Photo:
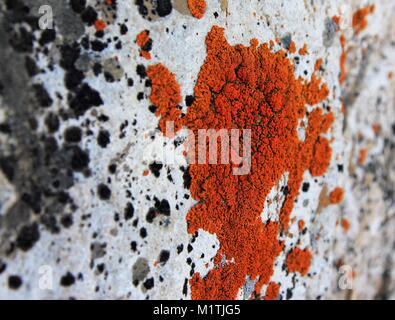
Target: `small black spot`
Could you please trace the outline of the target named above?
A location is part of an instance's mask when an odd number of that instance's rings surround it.
[[[81,140],[82,136],[82,132],[80,128],[75,126],[73,126],[66,129],[64,135],[65,141],[69,143],[79,143]]]
[[[137,64],[136,70],[137,74],[143,79],[147,76],[146,69],[144,65],[140,64],[138,66]]]
[[[308,192],[310,185],[309,183],[303,183],[302,187],[302,191],[304,192]]]
[[[109,200],[111,196],[111,191],[108,186],[102,183],[103,184],[99,184],[99,186],[97,188],[97,192],[101,200]]]
[[[148,290],[152,289],[154,286],[154,278],[150,278],[146,280],[143,284],[144,287]]]
[[[136,252],[137,248],[137,244],[136,241],[132,241],[131,244],[131,250],[134,252]]]
[[[15,290],[19,289],[20,288],[22,284],[22,280],[20,276],[14,275],[10,275],[8,279],[8,285],[10,289]]]
[[[132,203],[128,202],[124,210],[124,216],[125,220],[130,220],[134,215],[134,208]]]
[[[98,92],[90,87],[89,85],[85,83],[82,86],[79,90],[76,95],[70,102],[70,108],[73,109],[76,115],[79,116],[83,115],[86,111],[92,107],[97,106],[99,106],[103,104],[103,102]]]
[[[52,100],[44,86],[40,84],[34,84],[33,87],[33,89],[35,93],[36,98],[41,107],[49,107],[51,106],[53,101]]]
[[[82,21],[89,25],[89,26],[94,24],[98,17],[98,15],[94,8],[90,6],[88,6],[83,12],[81,16]]]
[[[86,0],[71,0],[70,2],[71,8],[72,8],[74,12],[79,13],[83,12],[86,6]]]
[[[120,27],[120,34],[123,35],[127,34],[128,30],[128,27],[124,24],[123,23]]]
[[[77,146],[73,149],[73,154],[71,160],[71,166],[74,171],[79,172],[83,171],[84,169],[88,167],[90,159],[89,158],[89,154],[82,150]]]
[[[71,227],[73,223],[73,219],[71,214],[68,214],[64,215],[61,219],[61,223],[63,226],[63,227],[67,228]]]
[[[164,265],[169,260],[170,256],[170,252],[167,250],[163,250],[160,252],[159,259],[159,263],[163,264]]]
[[[157,0],[157,4],[156,8],[157,12],[160,17],[164,17],[168,15],[172,12],[172,4],[170,0]]]
[[[31,249],[40,238],[39,228],[37,223],[32,223],[34,224],[23,226],[18,235],[16,241],[16,246],[23,251],[27,251]]]
[[[140,234],[141,238],[146,238],[147,236],[147,232],[145,228],[144,227],[140,229]]]
[[[154,176],[158,178],[160,176],[160,172],[163,167],[163,164],[156,162],[154,162],[149,165],[149,169],[150,169]]]
[[[191,183],[191,177],[189,172],[189,168],[187,168],[183,174],[184,186],[185,189],[190,189]]]
[[[56,132],[59,128],[59,124],[60,124],[58,116],[51,112],[46,117],[44,121],[47,127],[49,132],[52,133]]]
[[[180,254],[183,250],[184,246],[185,245],[181,244],[177,246],[177,253]]]
[[[162,214],[166,216],[170,216],[170,211],[171,213],[169,202],[165,199],[164,199],[160,201],[157,199],[155,199],[155,208]]]
[[[195,99],[195,97],[191,95],[187,95],[185,99],[186,106],[188,106],[188,107],[192,105]]]
[[[45,29],[42,33],[39,42],[41,46],[43,46],[54,41],[56,37],[56,31],[53,29]]]
[[[75,278],[73,274],[69,272],[66,273],[66,274],[62,276],[60,282],[61,286],[65,287],[69,287],[75,283]]]
[[[109,132],[105,130],[101,130],[98,135],[97,139],[97,143],[103,148],[106,148],[109,143],[111,142],[110,138],[110,134]]]

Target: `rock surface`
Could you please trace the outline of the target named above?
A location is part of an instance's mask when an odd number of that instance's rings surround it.
[[[289,228],[278,233],[281,249],[270,269],[257,276],[241,271],[245,280],[234,299],[395,299],[394,261],[395,229],[395,83],[393,77],[395,70],[395,2],[388,0],[362,1],[271,1],[211,0],[204,1],[160,0],[123,1],[119,0],[4,0],[0,7],[0,299],[191,299],[196,289],[191,280],[198,274],[204,279],[218,270],[225,291],[231,275],[220,271],[238,263],[233,256],[220,255],[222,237],[205,228],[189,233],[190,210],[200,203],[191,187],[190,167],[184,153],[185,128],[172,137],[164,135],[158,128],[160,117],[152,101],[153,82],[146,69],[159,63],[171,71],[180,89],[179,112],[185,115],[195,102],[197,80],[207,57],[206,38],[213,26],[222,27],[229,46],[240,44],[253,47],[256,39],[259,44],[268,43],[272,52],[284,51],[293,68],[294,76],[308,81],[317,77],[329,90],[326,98],[310,106],[298,129],[299,140],[305,140],[308,116],[315,108],[334,115],[334,122],[326,135],[332,151],[329,165],[323,175],[314,176],[306,169],[290,218]],[[279,222],[281,209],[289,193],[289,172],[284,172],[262,204],[262,225]],[[235,239],[243,226],[233,223]],[[258,288],[257,283],[265,276],[271,279]],[[192,10],[192,2],[206,3],[206,9],[199,4]],[[267,249],[256,246],[257,254]]]

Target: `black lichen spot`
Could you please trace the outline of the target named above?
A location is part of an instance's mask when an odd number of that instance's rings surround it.
[[[152,172],[154,176],[158,178],[160,176],[160,172],[163,167],[163,164],[156,162],[154,162],[149,165],[149,168],[151,172]]]
[[[150,278],[146,280],[143,284],[144,287],[148,290],[152,289],[154,286],[154,278]]]
[[[73,274],[69,272],[66,273],[66,274],[61,277],[60,282],[61,286],[65,287],[69,287],[75,283],[75,278]]]
[[[140,64],[138,65],[137,65],[136,69],[136,73],[143,79],[147,76],[146,69],[144,65]]]
[[[98,143],[100,147],[105,148],[106,148],[109,143],[111,142],[110,138],[110,134],[109,132],[105,130],[101,130],[98,135],[97,139],[97,143]]]
[[[22,284],[22,280],[20,276],[14,275],[10,275],[8,279],[8,285],[10,289],[15,290],[19,289],[20,288]]]
[[[85,9],[86,5],[86,0],[71,0],[70,2],[71,8],[72,8],[74,12],[78,13],[82,13]]]
[[[185,245],[181,244],[177,246],[177,253],[180,254],[183,250],[184,246]]]
[[[159,263],[163,264],[164,266],[169,259],[170,257],[170,252],[167,250],[162,250],[159,255]]]
[[[39,42],[41,46],[44,46],[54,41],[56,37],[56,31],[53,29],[45,29],[42,33]]]
[[[33,87],[33,91],[34,89],[35,96],[38,102],[41,107],[49,107],[51,106],[53,101],[52,100],[44,86],[41,84],[34,84]]]
[[[159,200],[155,198],[155,206],[156,210],[160,212],[162,214],[166,216],[170,216],[170,211],[171,213],[169,202],[165,199],[164,199],[160,201]]]
[[[82,132],[80,128],[75,126],[73,126],[66,129],[64,135],[65,141],[69,143],[79,143],[81,140],[82,136]]]
[[[82,21],[89,25],[89,26],[94,24],[98,17],[98,15],[94,8],[90,6],[88,6],[83,12],[81,15],[81,17]]]
[[[157,4],[156,9],[157,12],[160,17],[164,17],[168,15],[172,12],[172,4],[170,0],[157,0]]]
[[[145,228],[144,227],[140,229],[140,234],[141,238],[146,238],[147,236],[147,232]]]
[[[185,99],[186,106],[188,106],[188,107],[192,105],[195,99],[195,97],[191,95],[187,95]]]
[[[157,213],[156,209],[152,208],[150,208],[147,213],[146,218],[147,222],[152,223],[157,215]]]
[[[134,215],[134,208],[132,204],[133,203],[128,202],[124,210],[124,216],[125,220],[130,220]]]
[[[99,184],[99,186],[97,188],[97,192],[101,200],[109,200],[111,196],[111,192],[110,188],[106,185],[102,183],[103,184]]]
[[[51,112],[46,116],[44,121],[47,127],[49,132],[52,133],[56,132],[59,128],[59,124],[60,124],[58,116]]]
[[[309,183],[303,183],[302,187],[302,191],[304,192],[308,192],[310,185]]]
[[[27,251],[31,249],[40,238],[39,228],[37,223],[32,223],[34,224],[23,226],[19,232],[19,233],[16,240],[16,246],[23,251]]]
[[[103,100],[101,98],[99,93],[95,90],[91,88],[88,84],[84,83],[77,93],[75,97],[71,99],[70,103],[70,107],[75,113],[77,117],[82,115],[88,110],[93,107],[99,106],[103,104]]]
[[[73,219],[71,214],[68,214],[64,215],[61,219],[61,224],[62,224],[64,228],[68,228],[72,226],[73,222]]]
[[[189,171],[189,167],[184,171],[183,176],[184,183],[183,185],[185,189],[190,189],[191,183],[191,177]]]
[[[79,172],[83,171],[84,169],[88,167],[90,159],[88,153],[82,150],[77,146],[73,148],[73,154],[71,160],[71,166],[74,171]]]

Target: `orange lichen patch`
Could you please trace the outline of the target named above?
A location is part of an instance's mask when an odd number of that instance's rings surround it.
[[[341,44],[342,50],[340,58],[340,71],[339,80],[340,84],[343,84],[346,79],[346,63],[347,59],[346,46],[346,39],[343,33],[340,38],[340,42]]]
[[[166,121],[177,121],[181,114],[180,110],[177,107],[181,100],[181,94],[179,85],[174,74],[169,71],[166,67],[161,64],[156,64],[158,65],[149,66],[147,70],[147,74],[151,81],[152,85],[152,89],[150,97],[151,102],[157,107],[156,115],[162,117],[159,123],[159,127],[165,134],[166,130]],[[175,123],[176,127],[177,123]]]
[[[303,276],[307,275],[307,274],[309,270],[312,258],[312,255],[310,251],[306,249],[302,250],[302,249],[296,247],[287,255],[286,262],[287,270],[290,272],[297,272],[301,274]]]
[[[306,45],[305,43],[303,47],[299,49],[299,54],[303,56],[308,54],[308,49],[307,44]]]
[[[113,0],[106,0],[106,4],[109,6],[111,6],[113,4]]]
[[[387,77],[390,81],[391,80],[394,78],[394,73],[392,72],[388,72]]]
[[[376,123],[372,125],[372,129],[375,134],[378,135],[381,133],[381,125],[378,123]]]
[[[277,300],[279,296],[280,286],[278,283],[274,282],[270,282],[267,288],[266,293],[264,299],[265,300]]]
[[[317,60],[315,64],[314,70],[317,71],[319,71],[321,69],[323,62],[323,58],[322,60],[321,58]]]
[[[151,51],[152,47],[152,40],[149,35],[149,31],[148,30],[144,30],[137,35],[136,40],[137,45],[141,48],[140,52],[140,56],[148,60],[152,59],[151,58],[151,55],[149,51]]]
[[[330,194],[329,196],[329,200],[331,204],[338,204],[342,202],[344,198],[344,189],[340,187],[336,187]]]
[[[149,170],[144,170],[143,172],[143,176],[148,176],[149,174]]]
[[[367,16],[372,13],[373,13],[375,9],[375,5],[372,5],[365,7],[358,10],[354,13],[352,21],[352,25],[356,34],[358,34],[366,28],[368,24],[367,20]]]
[[[337,26],[338,27],[340,27],[341,18],[338,16],[334,16],[333,15],[332,20]]]
[[[103,20],[99,19],[95,21],[95,27],[96,31],[103,31],[107,26],[107,25]]]
[[[305,225],[305,224],[304,220],[300,220],[299,219],[298,224],[299,231],[302,231],[304,229]]]
[[[358,165],[363,166],[365,164],[368,153],[368,150],[366,148],[362,148],[359,152],[358,161]]]
[[[294,42],[292,40],[291,43],[290,43],[288,51],[292,54],[294,54],[296,51],[296,46]]]
[[[189,10],[193,17],[194,17],[198,19],[204,18],[203,17],[206,11],[207,5],[205,0],[188,0],[187,2]]]
[[[268,284],[273,273],[274,261],[284,248],[278,239],[280,230],[288,230],[290,217],[303,180],[304,171],[311,170],[317,175],[324,173],[330,161],[331,151],[328,141],[320,136],[328,132],[334,119],[331,113],[325,115],[321,108],[315,108],[307,115],[307,105],[314,105],[327,98],[329,91],[314,75],[310,81],[295,77],[294,66],[284,51],[272,52],[268,44],[259,45],[254,38],[249,46],[238,45],[232,46],[227,42],[222,28],[214,26],[206,38],[207,56],[199,74],[194,91],[196,98],[183,118],[177,108],[179,101],[179,88],[175,83],[175,77],[164,67],[153,66],[147,70],[152,83],[151,103],[159,105],[157,115],[161,116],[160,125],[162,131],[166,120],[176,121],[176,130],[184,126],[190,130],[198,142],[198,130],[203,129],[251,129],[251,172],[246,175],[233,175],[233,169],[237,168],[237,164],[191,164],[189,168],[191,179],[190,191],[197,203],[187,214],[188,232],[193,235],[201,229],[216,235],[221,245],[214,260],[214,267],[203,279],[198,272],[190,280],[192,299],[235,299],[247,276],[256,281],[255,292],[259,294],[263,285]],[[280,223],[270,222],[262,224],[261,213],[267,196],[285,174],[288,173],[288,184],[283,206],[280,212]],[[299,120],[308,116],[305,141],[300,141],[297,132]],[[224,256],[229,263],[220,264]],[[178,88],[169,91],[169,86]],[[219,154],[222,147],[219,143]]]
[[[340,223],[342,227],[345,232],[348,232],[350,228],[350,223],[348,219],[347,218],[343,218]]]

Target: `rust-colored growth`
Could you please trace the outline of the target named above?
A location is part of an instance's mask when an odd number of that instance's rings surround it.
[[[151,56],[150,52],[152,48],[152,40],[149,35],[150,32],[148,30],[144,30],[137,35],[136,40],[137,45],[140,47],[140,56],[148,60],[152,59],[151,58]]]
[[[308,54],[308,48],[307,44],[306,45],[305,43],[303,47],[299,49],[299,54],[303,56]]]
[[[343,218],[341,221],[341,225],[343,229],[346,233],[349,231],[350,227],[350,223],[348,219],[347,218]]]
[[[181,96],[180,87],[176,79],[174,74],[169,71],[166,67],[161,64],[148,66],[147,74],[151,81],[152,85],[152,89],[150,97],[150,101],[157,107],[156,114],[160,118],[159,127],[162,132],[166,134],[166,121],[175,121],[179,120],[181,113],[177,107],[181,100]],[[180,123],[176,121],[175,126],[180,125]]]
[[[301,274],[303,276],[307,275],[307,274],[309,270],[312,258],[312,255],[310,251],[306,249],[302,250],[302,249],[296,247],[287,255],[286,262],[287,270],[290,272],[297,272]]]
[[[352,25],[354,29],[355,34],[358,34],[366,28],[368,24],[367,20],[367,16],[372,13],[373,13],[375,9],[375,5],[369,5],[371,6],[364,7],[358,10],[354,13],[352,21]]]
[[[298,227],[299,231],[303,231],[304,227],[305,229],[305,224],[304,220],[299,220],[298,223]]]
[[[289,50],[288,51],[292,54],[296,53],[296,46],[294,42],[292,40],[289,46]]]
[[[329,200],[331,204],[339,204],[343,201],[344,197],[344,189],[340,187],[336,187],[330,194],[329,196]]]
[[[99,19],[95,21],[95,27],[96,31],[103,31],[107,26],[107,25],[103,20]]]
[[[270,282],[267,288],[266,293],[264,299],[265,300],[277,300],[279,296],[280,286],[278,283],[274,282]]]
[[[365,148],[362,148],[359,152],[358,161],[358,165],[363,166],[365,163],[367,158],[368,152],[369,151]]]
[[[190,191],[197,204],[189,211],[187,218],[189,234],[194,234],[201,229],[216,235],[221,244],[214,261],[215,267],[203,278],[197,272],[190,281],[193,299],[235,299],[247,276],[256,281],[255,291],[259,295],[263,285],[269,283],[275,260],[282,250],[282,245],[278,239],[280,229],[287,230],[292,210],[306,170],[310,170],[315,175],[323,174],[330,162],[331,150],[328,140],[320,136],[329,130],[334,119],[332,113],[326,114],[319,108],[314,108],[309,114],[305,141],[300,141],[297,132],[299,120],[306,116],[306,106],[316,104],[327,98],[329,90],[314,75],[310,82],[295,77],[293,65],[284,51],[272,52],[268,44],[258,45],[258,41],[253,39],[250,46],[236,45],[231,47],[224,35],[224,29],[214,26],[206,38],[207,56],[199,74],[195,89],[195,100],[183,118],[176,107],[179,102],[179,88],[171,90],[167,87],[175,87],[175,77],[161,65],[150,67],[147,74],[152,81],[151,101],[155,105],[159,104],[157,115],[161,116],[160,127],[168,120],[176,121],[176,128],[186,127],[192,131],[197,139],[199,129],[251,129],[252,137],[251,141],[252,157],[250,174],[242,176],[232,175],[233,164],[191,164],[189,170],[191,181]],[[289,173],[287,193],[280,215],[280,223],[270,222],[262,224],[261,213],[267,196],[285,173]],[[223,257],[232,262],[221,265]]]
[[[205,0],[188,0],[187,2],[191,15],[196,18],[199,19],[203,18],[206,11],[207,5]]]
[[[346,69],[347,54],[346,51],[346,39],[344,34],[342,34],[340,38],[340,42],[341,44],[342,50],[340,58],[340,73],[339,80],[340,84],[343,84],[345,82],[347,74]]]

